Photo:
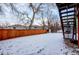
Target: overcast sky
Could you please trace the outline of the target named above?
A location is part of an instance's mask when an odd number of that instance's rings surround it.
[[[11,15],[11,11],[10,8],[5,6],[4,4],[0,4],[0,5],[4,6],[2,7],[4,12],[5,12],[5,15],[0,14],[0,22],[5,22],[14,23],[18,23],[19,21],[17,17],[15,17],[12,13]],[[20,3],[16,5],[16,8],[21,11],[23,11],[27,10],[27,13],[28,11],[30,18],[32,15],[32,14],[31,10],[27,7],[25,7],[29,4],[20,4]],[[53,14],[52,16],[56,15],[58,18],[57,20],[59,20],[59,15],[57,7],[55,4],[56,7],[54,7],[52,8]],[[36,24],[41,23],[39,22],[41,21],[37,20],[33,23]],[[39,17],[38,15],[37,17]]]

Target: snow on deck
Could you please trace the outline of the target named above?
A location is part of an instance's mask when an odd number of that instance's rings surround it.
[[[60,55],[65,54],[63,55],[71,54],[75,54],[73,51],[72,53],[73,49],[74,48],[71,48],[64,44],[64,41],[62,33],[48,33],[46,34],[42,34],[38,35],[28,36],[16,38],[11,39],[3,41],[0,41],[0,54],[3,55]]]

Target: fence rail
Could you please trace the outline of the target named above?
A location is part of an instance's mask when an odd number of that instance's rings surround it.
[[[0,41],[3,40],[4,40],[17,37],[26,36],[38,34],[47,33],[47,30],[22,30],[10,29],[0,29]]]

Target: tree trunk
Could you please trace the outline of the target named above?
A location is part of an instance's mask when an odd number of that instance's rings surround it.
[[[31,22],[29,26],[29,28],[30,30],[34,21],[35,13],[34,11],[33,16]]]
[[[48,19],[48,29],[49,33],[51,29],[50,26],[50,21]]]

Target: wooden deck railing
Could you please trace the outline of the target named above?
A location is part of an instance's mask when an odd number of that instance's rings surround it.
[[[10,29],[0,29],[0,40],[4,40],[17,37],[26,36],[38,34],[46,33],[48,31],[46,30],[22,30]]]

